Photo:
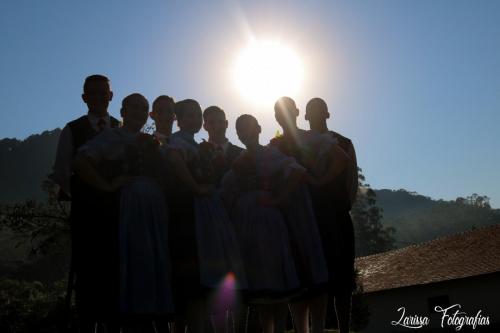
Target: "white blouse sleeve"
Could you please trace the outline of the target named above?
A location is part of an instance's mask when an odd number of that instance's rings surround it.
[[[86,142],[78,151],[78,153],[83,154],[87,157],[91,159],[95,162],[99,162],[103,159],[113,160],[116,156],[121,154],[121,150],[123,146],[120,141],[118,137],[113,129],[109,129],[104,131],[92,139]]]
[[[184,161],[187,163],[193,160],[196,156],[196,148],[191,145],[184,140],[180,138],[173,137],[170,142],[168,148],[171,149],[178,151],[181,155]]]
[[[305,168],[298,163],[293,157],[288,156],[284,154],[275,147],[268,146],[268,151],[269,155],[266,159],[270,166],[271,170],[270,170],[273,175],[276,171],[283,170],[284,172],[284,178],[288,177],[292,172],[297,170],[301,171],[305,171]]]
[[[333,145],[338,143],[337,139],[333,138],[329,133],[325,133],[323,134],[319,134],[314,136],[313,140],[313,144],[318,156],[324,156],[331,149]]]
[[[55,162],[53,168],[53,172],[49,177],[57,184],[61,187],[66,194],[70,194],[70,180],[72,172],[71,164],[74,156],[73,140],[72,135],[71,129],[67,124],[61,132],[59,138],[57,149]]]

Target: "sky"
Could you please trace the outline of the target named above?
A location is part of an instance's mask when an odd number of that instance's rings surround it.
[[[267,143],[279,128],[274,119],[273,105],[259,105],[244,98],[233,82],[232,73],[235,59],[251,40],[277,40],[293,49],[303,64],[304,76],[300,90],[293,95],[301,112],[299,126],[308,130],[303,114],[307,101],[313,97],[322,97],[328,104],[331,115],[327,125],[351,139],[356,147],[358,163],[372,188],[406,189],[437,199],[451,200],[474,193],[490,197],[492,206],[500,209],[500,130],[500,1],[477,1],[388,1],[125,1],[8,0],[0,2],[0,138],[11,137],[23,139],[30,135],[59,127],[87,111],[80,98],[84,77],[99,72],[110,77],[114,94],[109,111],[118,118],[121,99],[133,92],[143,93],[151,103],[157,95],[166,94],[177,100],[192,98],[198,100],[203,108],[216,104],[225,110],[229,121],[228,138],[241,146],[235,134],[234,123],[237,116],[244,113],[254,114],[262,125],[261,143]],[[206,138],[206,133],[201,132],[197,139]]]

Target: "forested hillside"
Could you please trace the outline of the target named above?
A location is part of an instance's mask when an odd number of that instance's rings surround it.
[[[394,227],[396,231],[395,237],[397,247],[424,242],[445,235],[483,226],[500,223],[500,209],[490,209],[488,197],[473,194],[465,198],[460,197],[453,201],[435,200],[419,194],[401,189],[395,190],[375,190],[377,197],[377,205],[383,209],[383,224],[390,227]]]
[[[26,140],[8,139],[8,138],[0,140],[0,203],[9,203],[22,201],[26,199],[45,200],[46,194],[42,188],[42,182],[50,172],[54,160],[60,129],[56,129],[51,131],[46,131],[40,134],[31,135]]]

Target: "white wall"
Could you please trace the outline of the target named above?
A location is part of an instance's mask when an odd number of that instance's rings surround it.
[[[429,313],[428,298],[443,295],[449,295],[450,306],[457,303],[462,306],[461,310],[469,316],[475,316],[480,309],[483,316],[489,316],[490,323],[495,322],[500,325],[500,272],[496,273],[424,285],[401,288],[372,293],[363,294],[363,300],[371,313],[369,325],[361,332],[365,333],[412,332],[423,332],[424,328],[420,329],[412,329],[390,325],[392,321],[398,321],[402,314],[396,310],[401,307],[405,307],[407,315],[428,316],[430,324],[426,328],[441,328],[441,314]],[[458,332],[467,331],[465,327]]]

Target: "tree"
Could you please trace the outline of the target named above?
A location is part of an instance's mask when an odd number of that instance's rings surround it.
[[[30,243],[30,251],[29,255],[32,259],[40,255],[45,255],[59,251],[66,251],[69,239],[69,218],[68,207],[62,202],[58,202],[54,184],[50,182],[45,182],[42,187],[48,194],[48,199],[44,202],[39,202],[32,200],[26,200],[25,202],[17,204],[6,204],[0,205],[0,231],[7,229],[11,231],[19,244],[26,243]]]
[[[65,282],[61,280],[55,283],[50,284],[46,284],[36,281],[32,282],[14,279],[0,278],[0,332],[24,333],[39,332],[50,333],[61,332],[61,327],[64,323],[63,319],[65,315],[64,302]]]
[[[395,248],[395,240],[394,235],[396,230],[392,227],[384,227],[382,223],[382,210],[376,204],[376,194],[371,188],[369,184],[365,182],[365,178],[360,168],[359,170],[359,184],[357,200],[351,211],[355,233],[356,247],[356,256],[364,256],[387,251]]]
[[[67,271],[67,260],[69,256],[69,228],[67,207],[55,199],[52,184],[46,183],[44,188],[49,194],[49,199],[45,202],[28,201],[18,204],[0,205],[0,231],[8,230],[13,236],[18,245],[29,245],[27,255],[28,261],[6,276],[0,278],[0,332],[55,332],[60,331],[61,325],[65,325],[68,315],[64,301]]]
[[[487,195],[482,196],[477,194],[478,193],[473,193],[473,194],[465,198],[465,199],[460,197],[456,199],[456,203],[463,204],[467,204],[474,207],[483,208],[491,208],[490,203],[489,204],[490,199]]]

